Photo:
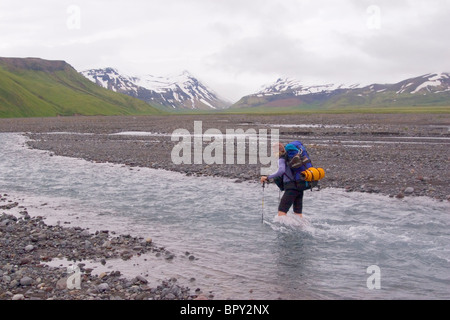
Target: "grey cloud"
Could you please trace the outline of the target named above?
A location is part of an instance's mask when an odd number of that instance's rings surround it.
[[[310,60],[310,55],[303,47],[301,42],[284,37],[281,35],[263,35],[240,39],[239,41],[225,47],[220,51],[210,56],[208,59],[210,63],[236,73],[242,72],[263,73],[287,73],[291,72],[292,68],[299,68]]]

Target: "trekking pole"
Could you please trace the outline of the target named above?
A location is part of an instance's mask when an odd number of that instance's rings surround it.
[[[264,220],[264,196],[265,184],[265,180],[263,183],[262,189],[263,187],[262,202],[262,224]]]

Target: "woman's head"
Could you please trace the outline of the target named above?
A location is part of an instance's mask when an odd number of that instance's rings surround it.
[[[281,143],[277,143],[273,145],[273,151],[274,153],[278,153],[280,155],[284,155],[286,153],[284,145]]]

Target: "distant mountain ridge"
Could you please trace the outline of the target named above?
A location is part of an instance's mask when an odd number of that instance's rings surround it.
[[[121,94],[113,92],[97,86],[77,72],[74,68],[64,61],[54,61],[37,58],[0,58],[0,117],[44,117],[78,115],[127,115],[150,114],[160,114],[161,112],[143,101]]]
[[[241,98],[232,108],[273,107],[310,107],[327,109],[334,108],[356,107],[409,106],[419,105],[424,106],[431,106],[450,105],[450,74],[445,72],[440,73],[431,73],[417,77],[408,79],[392,84],[373,84],[362,87],[358,84],[348,85],[338,84],[312,85],[303,85],[300,81],[290,78],[279,78],[275,83],[264,86],[259,92]]]
[[[0,117],[33,117],[77,115],[125,115],[160,114],[164,111],[180,111],[197,110],[212,111],[230,109],[231,112],[266,112],[295,111],[360,110],[374,108],[399,109],[408,111],[417,106],[427,113],[433,106],[437,111],[450,112],[450,72],[431,73],[390,84],[353,85],[330,84],[306,85],[300,81],[290,78],[281,78],[271,84],[264,86],[258,92],[243,97],[233,105],[220,97],[187,72],[168,77],[159,77],[150,75],[138,77],[125,75],[112,68],[92,69],[81,73],[64,61],[35,58],[0,58]]]
[[[358,84],[347,86],[343,84],[336,85],[336,84],[310,85],[303,85],[299,80],[291,78],[279,78],[275,83],[263,86],[261,90],[255,94],[259,95],[257,96],[272,95],[278,93],[292,91],[294,95],[298,96],[301,95],[311,94],[325,92],[330,92],[334,90],[341,89],[349,89],[356,88],[359,86]]]
[[[27,70],[41,71],[48,72],[53,72],[72,69],[72,67],[64,61],[60,60],[46,60],[38,58],[13,58],[0,57],[0,65],[10,71]]]
[[[148,103],[159,107],[164,110],[172,111],[181,110],[212,110],[223,109],[229,107],[231,103],[220,97],[188,72],[184,71],[179,75],[163,77],[150,75],[140,76],[129,76],[124,74],[113,68],[104,68],[102,69],[92,69],[80,72],[82,75],[98,85],[113,91],[123,93],[142,100]]]

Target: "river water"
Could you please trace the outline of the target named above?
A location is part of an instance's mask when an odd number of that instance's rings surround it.
[[[200,288],[207,294],[211,293],[217,299],[450,299],[450,207],[448,203],[425,198],[405,198],[401,200],[373,194],[348,193],[338,189],[326,189],[304,193],[304,219],[290,216],[280,219],[276,216],[279,194],[277,186],[271,185],[263,190],[260,184],[248,182],[240,183],[218,177],[189,177],[178,173],[146,168],[131,168],[123,165],[94,163],[79,159],[51,156],[49,152],[29,149],[25,146],[26,138],[20,134],[0,133],[0,193],[7,193],[26,206],[30,215],[45,215],[47,223],[65,223],[69,226],[82,226],[92,231],[105,229],[119,233],[153,238],[154,243],[175,254],[175,258],[170,260],[150,254],[131,259],[110,261],[104,266],[95,261],[89,261],[99,273],[103,268],[119,270],[126,276],[145,275],[151,283],[174,276],[192,289]],[[62,265],[65,261],[54,261],[54,265]],[[196,258],[190,261],[187,252]]]

